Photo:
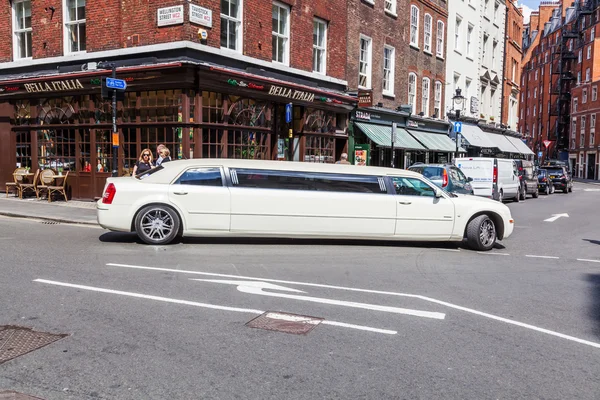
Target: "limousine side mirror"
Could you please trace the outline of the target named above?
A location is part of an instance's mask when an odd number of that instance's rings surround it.
[[[471,177],[467,177],[467,182],[472,182],[473,180],[473,178]]]
[[[443,193],[441,189],[437,188],[435,190],[435,196],[436,198],[440,198],[443,197]]]

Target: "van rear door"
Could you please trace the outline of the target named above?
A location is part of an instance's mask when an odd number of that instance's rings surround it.
[[[475,195],[484,197],[493,198],[494,193],[493,189],[494,181],[494,159],[490,158],[460,158],[455,161],[456,166],[468,177],[472,178],[473,180],[471,184]]]

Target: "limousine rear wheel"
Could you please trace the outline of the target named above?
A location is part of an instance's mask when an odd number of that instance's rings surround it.
[[[469,222],[467,226],[467,231],[466,233],[468,245],[474,250],[485,251],[492,249],[496,241],[496,230],[494,222],[486,215],[480,215]]]
[[[161,245],[170,243],[177,237],[181,223],[176,212],[169,207],[161,205],[149,205],[140,210],[135,219],[135,228],[138,235],[145,243],[153,245]]]

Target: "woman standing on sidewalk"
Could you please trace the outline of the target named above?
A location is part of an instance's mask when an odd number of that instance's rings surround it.
[[[138,175],[148,171],[154,168],[152,164],[152,154],[151,150],[146,148],[142,151],[138,160],[135,164],[133,169],[132,176]]]

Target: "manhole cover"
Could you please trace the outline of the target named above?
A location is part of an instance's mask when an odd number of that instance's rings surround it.
[[[294,314],[279,312],[266,312],[246,323],[246,325],[253,328],[257,328],[295,334],[307,334],[323,321],[323,318],[312,317]]]
[[[20,393],[13,391],[0,391],[0,400],[43,400],[43,399]]]
[[[30,328],[15,326],[0,326],[0,364],[28,353],[34,350],[41,348],[66,336],[66,334],[56,334],[34,331]]]

